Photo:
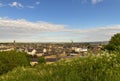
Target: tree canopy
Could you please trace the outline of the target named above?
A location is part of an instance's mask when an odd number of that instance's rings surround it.
[[[109,50],[113,50],[111,51],[116,50],[120,50],[120,33],[116,33],[118,34],[114,34],[114,36],[112,36],[110,40],[108,45],[105,47]]]

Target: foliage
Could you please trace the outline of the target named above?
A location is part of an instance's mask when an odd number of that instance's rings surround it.
[[[7,72],[18,66],[25,66],[29,65],[29,58],[28,58],[26,53],[24,53],[13,51],[8,51],[6,52],[0,52],[0,74],[6,73]]]
[[[115,50],[116,50],[120,51],[120,33],[118,33],[114,35],[109,42],[109,43],[105,48],[112,51]]]
[[[47,63],[46,62],[46,61],[44,57],[39,57],[38,59],[38,63],[41,64]]]
[[[101,56],[94,56],[82,57],[73,59],[65,60],[58,62],[57,62],[53,64],[44,64],[38,65],[33,68],[29,67],[25,68],[26,67],[19,67],[15,68],[12,72],[10,72],[5,75],[0,76],[0,81],[120,81],[120,69],[119,71],[120,65],[120,54],[117,52],[113,52],[109,54],[106,52],[104,53],[102,53]]]

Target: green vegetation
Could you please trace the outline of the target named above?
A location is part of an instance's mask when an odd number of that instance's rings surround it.
[[[120,33],[118,33],[114,35],[109,42],[108,46],[107,44],[105,48],[108,50],[112,51],[115,50],[120,51]]]
[[[8,52],[0,52],[0,75],[9,71],[18,66],[28,66],[29,64],[29,59],[26,53],[23,53],[14,51],[10,51]]]
[[[113,52],[109,54],[107,52],[103,52],[101,56],[91,56],[83,57],[72,59],[60,61],[53,64],[41,64],[34,67],[18,67],[16,68],[12,71],[8,73],[1,76],[0,77],[0,81],[120,81],[120,54],[117,52]]]
[[[41,56],[41,57],[38,58],[38,63],[41,64],[47,63],[46,62],[45,58]]]

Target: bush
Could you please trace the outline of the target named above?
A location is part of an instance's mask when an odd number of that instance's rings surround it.
[[[45,61],[44,57],[39,57],[38,59],[38,63],[41,64],[46,63],[46,59]]]
[[[30,64],[29,59],[26,53],[23,53],[14,51],[11,51],[7,52],[0,52],[0,74],[6,73],[7,72],[18,66],[26,66]]]

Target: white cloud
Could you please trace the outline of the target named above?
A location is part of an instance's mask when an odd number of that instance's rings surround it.
[[[120,33],[120,25],[113,25],[115,26],[110,26],[100,27],[91,29],[79,30],[81,29],[68,30],[64,30],[64,32],[70,32],[73,36],[74,38],[75,36],[78,37],[74,40],[79,41],[84,41],[82,42],[87,41],[108,41],[111,37],[113,35],[117,33]]]
[[[27,5],[29,6],[25,5],[21,4],[23,3],[15,2],[10,2],[12,3],[8,4],[10,7],[14,7],[21,8],[28,8],[32,9],[36,7],[32,5]],[[35,2],[36,5],[39,5],[41,3],[39,2]]]
[[[23,8],[28,8],[32,9],[36,7],[32,5],[23,5],[22,3],[16,2],[12,2],[7,4],[0,3],[0,7],[10,6],[10,7]],[[41,3],[39,2],[34,3],[37,5]]]
[[[102,2],[104,0],[91,0],[92,4],[96,4]]]
[[[28,39],[26,38],[31,37],[35,35],[40,33],[51,32],[56,32],[61,30],[64,29],[64,25],[53,24],[44,22],[32,22],[22,19],[14,20],[12,19],[0,18],[0,35],[1,39],[11,39],[18,38],[16,39],[22,38],[20,39],[24,38]]]
[[[21,3],[17,2],[13,2],[8,5],[12,7],[23,8],[24,7]]]
[[[103,0],[81,0],[82,5],[83,4],[86,4],[90,2],[91,2],[91,4],[95,5],[101,2],[103,2]]]
[[[17,39],[17,41],[35,41],[50,42],[57,41],[62,42],[67,41],[65,42],[70,42],[70,40],[72,40],[77,42],[81,42],[98,41],[106,41],[106,40],[108,41],[111,37],[113,35],[116,33],[120,33],[120,25],[107,26],[101,27],[97,27],[97,28],[95,27],[91,29],[70,29],[67,27],[66,29],[66,25],[62,25],[49,23],[45,22],[32,22],[22,19],[16,19],[18,20],[5,18],[0,18],[0,36],[2,41],[8,41]]]
[[[37,1],[37,2],[34,3],[37,5],[39,5],[41,3]]]

